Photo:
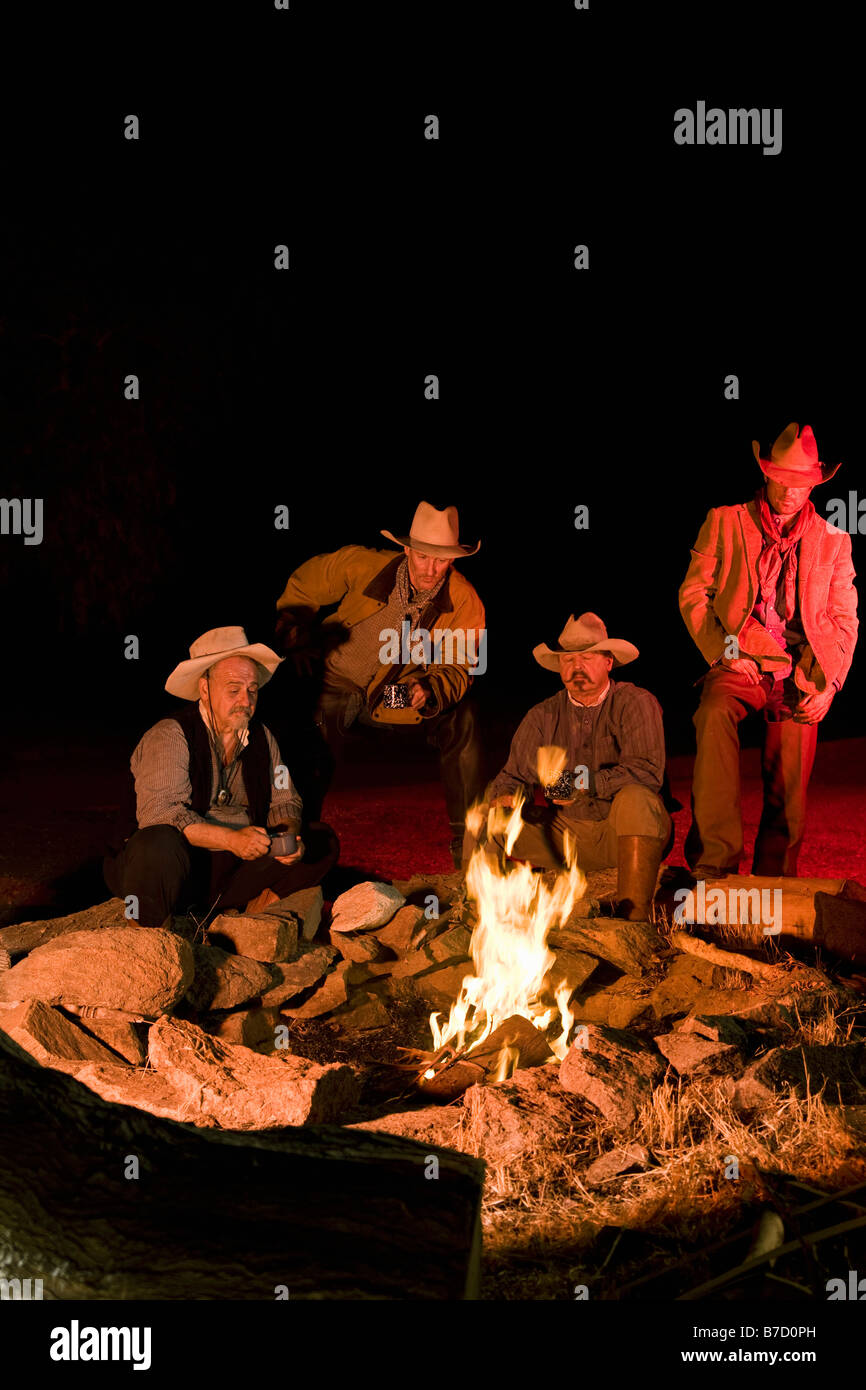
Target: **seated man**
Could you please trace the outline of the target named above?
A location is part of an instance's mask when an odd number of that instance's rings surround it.
[[[750,502],[710,509],[693,549],[691,563],[679,592],[680,610],[691,635],[708,664],[695,721],[697,740],[692,796],[693,821],[685,844],[685,859],[698,880],[737,873],[745,845],[741,811],[739,724],[752,713],[763,715],[763,810],[754,848],[752,874],[795,876],[806,823],[807,792],[816,751],[818,729],[848,674],[859,630],[851,537],[818,514],[809,496],[813,487],[832,478],[840,465],[822,464],[812,429],[792,421],[777,439],[766,459],[755,440],[752,449],[765,481]]]
[[[383,529],[382,534],[401,548],[402,553],[351,545],[307,560],[291,576],[277,603],[277,644],[292,655],[299,672],[310,666],[309,653],[318,644],[324,653],[314,716],[325,746],[325,756],[305,795],[318,809],[343,758],[347,732],[353,723],[381,734],[398,727],[424,738],[437,749],[451,831],[451,852],[456,867],[460,867],[466,811],[484,790],[475,715],[467,695],[474,673],[483,672],[486,661],[485,609],[473,585],[453,565],[454,560],[475,554],[480,547],[460,544],[458,511],[453,505],[440,511],[424,501],[417,507],[408,536],[398,537]],[[408,687],[408,708],[391,708],[384,697],[391,686]],[[339,606],[323,620],[317,639],[312,634],[318,610],[334,603]]]
[[[639,655],[637,648],[625,640],[608,638],[605,626],[593,612],[568,620],[555,650],[542,643],[532,653],[543,668],[558,671],[565,689],[530,709],[514,735],[507,763],[487,790],[491,806],[514,806],[518,791],[531,802],[535,784],[539,783],[538,749],[556,747],[567,752],[565,768],[572,771],[573,790],[544,809],[524,806],[524,825],[511,851],[511,856],[543,869],[563,867],[565,831],[576,841],[577,862],[584,871],[618,868],[616,915],[632,920],[646,920],[650,915],[660,863],[672,840],[672,822],[662,798],[665,769],[665,750],[661,707],[649,692],[628,682],[609,682],[610,668],[628,663]],[[502,837],[492,836],[491,849],[503,851]],[[467,851],[473,837],[467,834]]]
[[[243,628],[231,627],[208,631],[190,646],[190,659],[180,663],[166,681],[166,691],[194,704],[155,724],[138,743],[130,762],[135,789],[137,827],[118,854],[105,858],[105,883],[116,897],[137,897],[139,925],[159,927],[179,908],[202,903],[208,908],[257,910],[301,888],[317,884],[338,857],[337,839],[324,827],[318,827],[288,855],[271,855],[269,830],[299,833],[303,808],[270,730],[254,719],[259,689],[270,679],[281,660],[268,646],[248,643]]]

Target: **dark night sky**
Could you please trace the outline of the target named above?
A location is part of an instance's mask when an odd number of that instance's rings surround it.
[[[592,609],[643,652],[624,674],[659,695],[673,752],[691,749],[692,684],[705,668],[678,615],[676,592],[707,508],[748,499],[760,480],[750,440],[769,445],[790,419],[813,425],[824,459],[845,461],[837,479],[812,495],[818,506],[861,486],[859,413],[861,364],[850,344],[863,298],[855,201],[854,109],[750,70],[716,81],[653,64],[628,83],[564,42],[567,13],[529,39],[521,67],[492,61],[474,68],[450,29],[395,68],[383,58],[335,77],[324,50],[288,55],[281,82],[240,103],[211,78],[206,99],[91,93],[88,109],[38,100],[17,109],[24,139],[10,168],[2,245],[2,496],[43,496],[46,534],[40,547],[0,537],[0,568],[9,650],[26,653],[26,680],[2,683],[22,731],[50,712],[55,728],[104,724],[136,735],[166,709],[163,680],[197,634],[212,626],[241,622],[253,640],[271,640],[275,601],[292,569],[310,555],[351,542],[386,546],[379,529],[406,530],[419,499],[459,505],[463,539],[483,539],[480,555],[462,563],[488,606],[489,670],[475,685],[482,707],[508,724],[556,687],[530,656],[535,642],[554,639],[569,613]],[[718,105],[784,106],[784,150],[677,148],[672,113],[702,97]],[[859,661],[822,731],[828,738],[857,735],[866,680]],[[142,141],[121,139],[125,112],[140,114]],[[272,246],[288,242],[292,270],[273,271]],[[126,373],[141,375],[142,401],[122,400]],[[589,244],[590,271],[572,269],[572,246]],[[428,111],[443,121],[438,144],[422,139]],[[441,376],[441,400],[423,400],[426,373]],[[141,660],[123,660],[123,636],[140,636]],[[288,534],[272,527],[278,502],[292,509]],[[740,400],[723,399],[726,373],[739,375]],[[574,530],[576,505],[589,506],[589,531]],[[854,536],[855,566],[864,565],[864,541]]]

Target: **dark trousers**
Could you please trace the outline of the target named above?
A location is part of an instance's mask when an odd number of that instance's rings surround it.
[[[216,903],[216,912],[232,907],[242,909],[265,889],[270,889],[281,898],[319,883],[339,857],[339,844],[331,828],[325,825],[310,825],[304,833],[305,857],[294,865],[284,865],[268,855],[248,862],[227,851],[211,851],[190,845],[183,834],[171,826],[159,825],[135,831],[118,855],[105,857],[104,878],[111,894],[122,899],[134,894],[138,900],[138,921],[141,926],[159,927],[171,913],[181,913],[194,905],[208,912]]]
[[[741,809],[739,723],[749,714],[763,711],[766,722],[762,752],[763,809],[754,851],[753,874],[796,876],[798,857],[805,830],[808,785],[816,752],[817,724],[796,723],[790,716],[797,693],[791,680],[774,684],[771,677],[764,677],[759,685],[750,684],[745,677],[721,667],[712,669],[704,680],[700,704],[694,718],[697,735],[697,750],[692,789],[692,823],[685,843],[685,858],[690,868],[701,866],[737,873],[744,848]]]
[[[321,814],[321,807],[330,784],[343,762],[348,731],[354,723],[375,730],[385,740],[399,736],[422,737],[437,751],[453,845],[457,841],[458,852],[462,843],[466,813],[474,801],[481,798],[484,788],[476,709],[473,700],[465,698],[442,713],[413,725],[388,726],[372,719],[362,691],[325,685],[320,695],[316,712],[316,720],[325,748],[316,782],[305,794],[305,806],[314,817]]]

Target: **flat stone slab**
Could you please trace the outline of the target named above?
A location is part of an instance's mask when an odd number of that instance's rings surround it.
[[[26,953],[63,934],[88,930],[99,930],[105,927],[122,927],[136,924],[125,917],[126,904],[124,899],[113,898],[103,903],[60,917],[47,920],[25,922],[12,925],[0,929],[0,949],[8,950],[12,956]]]
[[[403,894],[389,883],[369,881],[357,885],[340,895],[334,902],[332,910],[331,930],[338,932],[367,931],[386,925],[406,902]]]
[[[186,1121],[234,1130],[267,1129],[308,1124],[337,1123],[358,1098],[358,1081],[351,1067],[336,1063],[323,1066],[282,1051],[271,1058],[211,1037],[194,1025],[178,1019],[162,1018],[150,1029],[149,1058],[156,1071],[182,1096]]]
[[[654,1086],[660,1083],[664,1074],[664,1065],[656,1052],[652,1051],[634,1034],[600,1025],[586,1023],[560,1066],[559,1079],[565,1089],[584,1097],[617,1129],[624,1129],[636,1121],[641,1105],[651,1097]]]
[[[654,966],[665,948],[657,931],[649,923],[627,921],[615,918],[571,919],[566,929],[551,931],[547,941],[553,951],[565,950],[582,952],[610,963],[627,974],[639,977]]]
[[[114,1062],[118,1060],[102,1043],[55,1009],[37,999],[21,1002],[13,1008],[0,1010],[0,1027],[26,1051],[43,1065],[50,1066],[57,1060],[73,1061]]]
[[[743,1070],[743,1059],[739,1047],[680,1031],[658,1036],[653,1040],[661,1053],[680,1075],[730,1075]]]
[[[338,953],[332,946],[321,944],[306,950],[293,962],[275,964],[273,968],[273,984],[261,996],[262,1005],[267,1007],[284,1005],[316,984],[326,974]]]
[[[0,974],[0,999],[10,1001],[37,997],[47,1003],[101,1006],[154,1017],[168,1012],[179,1002],[192,982],[194,970],[193,947],[169,930],[107,926],[97,931],[69,931],[34,949],[12,969]]]

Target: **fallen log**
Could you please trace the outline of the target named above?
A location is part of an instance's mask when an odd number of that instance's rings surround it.
[[[485,1165],[468,1155],[392,1136],[325,1126],[240,1134],[200,1129],[105,1101],[66,1074],[40,1067],[6,1035],[0,1033],[0,1278],[42,1278],[45,1299],[127,1300],[420,1299],[457,1299],[477,1296],[480,1250],[480,1200]]]
[[[797,940],[815,944],[825,944],[820,922],[820,905],[822,901],[837,901],[845,886],[845,880],[821,878],[776,877],[732,874],[720,879],[694,884],[692,888],[681,887],[675,892],[661,890],[656,900],[671,910],[674,925],[685,923],[705,926],[721,939],[736,940],[743,944],[762,943],[770,935],[783,940]],[[722,916],[718,915],[718,905],[722,904]]]

